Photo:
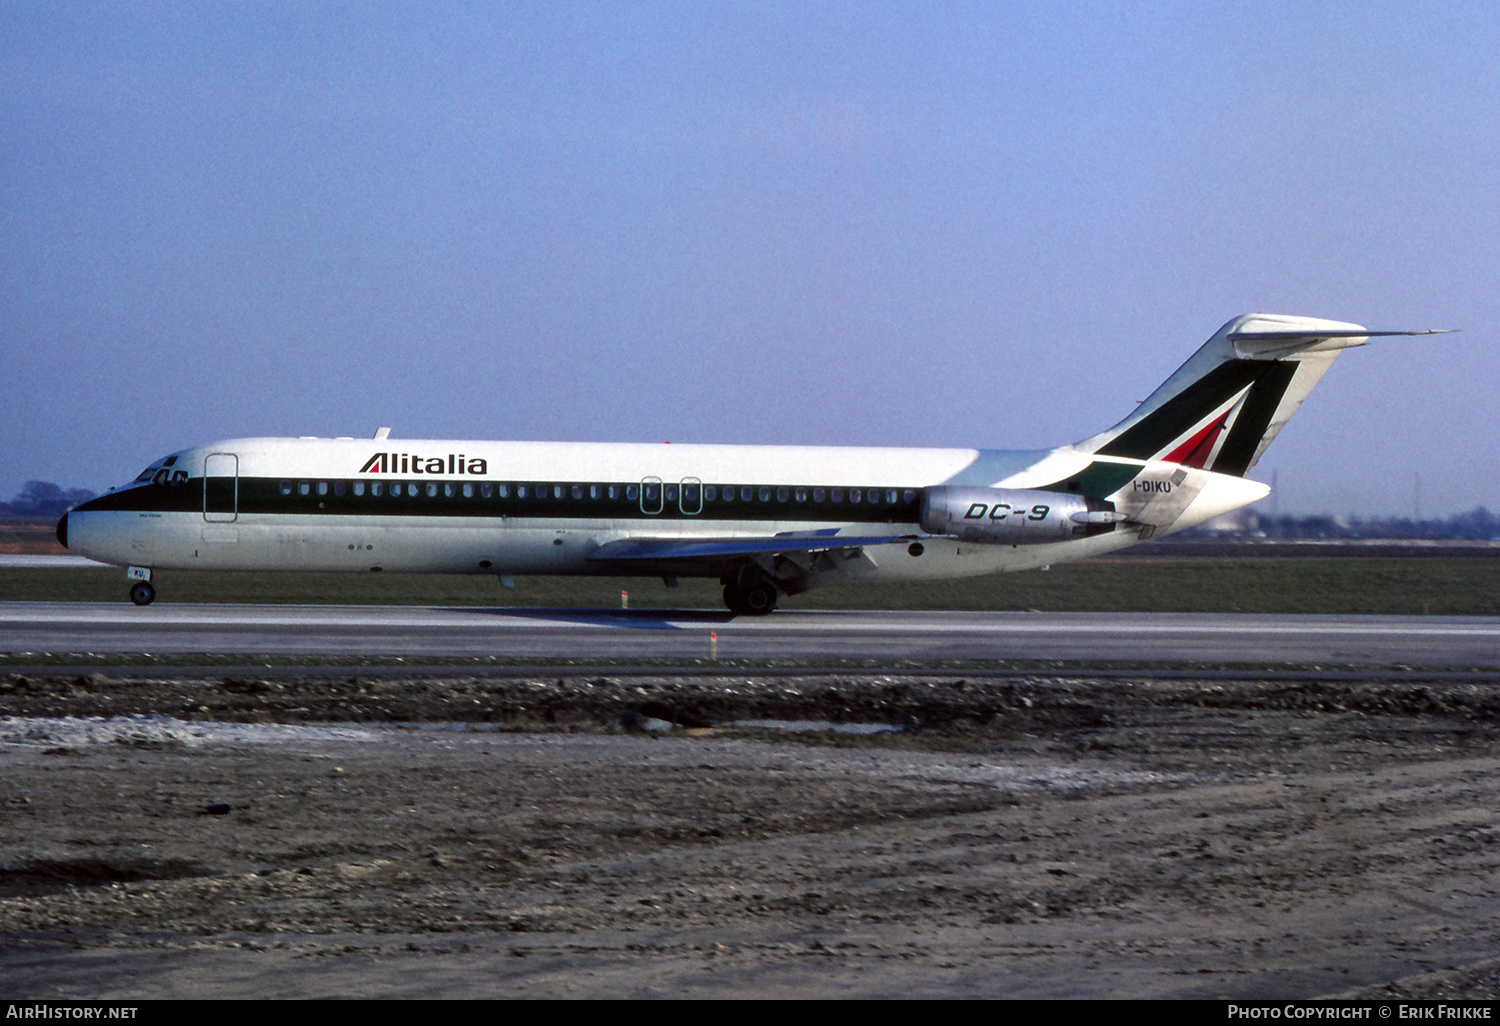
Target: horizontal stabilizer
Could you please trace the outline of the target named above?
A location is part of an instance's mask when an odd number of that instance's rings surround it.
[[[1321,328],[1294,330],[1240,330],[1228,332],[1226,339],[1233,344],[1236,356],[1246,359],[1280,359],[1295,358],[1305,353],[1320,353],[1361,346],[1370,338],[1429,335],[1451,333],[1452,329],[1431,329],[1416,331],[1378,331],[1352,326],[1344,329]]]
[[[1373,337],[1412,336],[1452,333],[1458,329],[1429,329],[1414,331],[1378,331],[1361,328],[1356,330],[1331,331],[1327,330],[1307,331],[1241,331],[1231,332],[1228,336],[1231,340],[1250,339],[1303,339]]]

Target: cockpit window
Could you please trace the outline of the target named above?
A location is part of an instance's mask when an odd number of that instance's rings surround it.
[[[178,460],[178,455],[172,455],[154,462],[139,474],[131,483],[133,485],[151,482],[160,485],[171,483],[176,484],[186,480],[187,476],[187,470],[179,470],[174,472],[170,470]]]

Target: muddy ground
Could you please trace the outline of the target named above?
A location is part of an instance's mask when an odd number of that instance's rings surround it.
[[[325,677],[150,678],[120,675],[11,675],[0,683],[0,994],[10,998],[213,996],[918,996],[1115,997],[1500,996],[1500,692],[1495,684],[1448,681],[1165,681],[1052,677]],[[735,724],[760,719],[881,723],[900,729],[865,736]]]

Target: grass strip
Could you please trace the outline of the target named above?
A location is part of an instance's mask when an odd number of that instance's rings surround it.
[[[1500,615],[1500,560],[1477,558],[1200,558],[1103,561],[1058,565],[1049,570],[929,582],[880,582],[834,585],[781,600],[784,609],[967,610],[1067,612],[1230,612],[1299,614]],[[154,576],[159,602],[398,605],[619,609],[621,590],[629,592],[630,609],[723,609],[717,582],[684,579],[678,588],[666,588],[658,578],[519,577],[514,588],[503,588],[494,577],[447,575],[364,575],[308,573],[158,571]],[[121,570],[0,568],[0,596],[17,601],[126,601],[126,581]]]

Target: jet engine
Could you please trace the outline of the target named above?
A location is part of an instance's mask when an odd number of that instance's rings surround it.
[[[1116,511],[1113,502],[1075,494],[1030,490],[939,486],[923,490],[919,522],[923,530],[936,535],[952,536],[967,541],[1010,545],[1054,543],[1106,533],[1127,516]]]

